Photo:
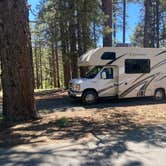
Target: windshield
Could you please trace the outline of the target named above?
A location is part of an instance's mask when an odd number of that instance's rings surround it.
[[[98,73],[100,72],[103,67],[101,66],[95,66],[95,67],[90,70],[90,71],[86,73],[85,78],[89,78],[90,79],[95,78]]]

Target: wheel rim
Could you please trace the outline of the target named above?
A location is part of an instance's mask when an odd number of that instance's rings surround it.
[[[157,91],[155,96],[156,96],[157,101],[158,100],[161,100],[163,98],[163,94],[162,91]]]
[[[85,100],[87,103],[91,103],[95,101],[95,96],[92,94],[87,94],[85,98]]]

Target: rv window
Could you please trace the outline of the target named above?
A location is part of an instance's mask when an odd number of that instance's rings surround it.
[[[148,59],[126,59],[125,62],[125,73],[131,74],[144,73],[149,73],[150,71],[150,60]]]
[[[104,52],[102,56],[101,57],[102,60],[114,60],[116,57],[116,53],[114,52]]]
[[[113,79],[114,75],[113,77],[113,68],[106,68],[102,71],[101,76],[104,71],[106,74],[106,79]]]
[[[100,72],[103,67],[101,66],[96,66],[94,67],[93,67],[90,71],[86,73],[85,78],[91,79],[95,78],[98,73]]]

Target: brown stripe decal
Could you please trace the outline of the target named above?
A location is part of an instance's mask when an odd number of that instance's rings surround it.
[[[166,76],[161,77],[158,81],[160,81],[164,79],[166,79]]]
[[[161,52],[154,56],[158,56],[166,53],[166,51],[163,51]]]
[[[109,86],[105,88],[98,91],[98,93],[99,93],[103,92],[107,90],[115,87],[116,86],[113,85]]]
[[[106,65],[111,64],[121,58],[125,56],[126,55],[128,55],[126,53],[113,60],[107,63],[108,64]]]
[[[139,97],[144,96],[145,96],[146,90],[150,84],[156,77],[155,75],[150,81],[146,81],[144,85],[142,86],[137,94],[137,96],[141,96]]]
[[[147,82],[148,79],[152,78],[153,79],[161,73],[157,73],[155,74],[154,74],[150,76],[149,76],[146,78],[140,81],[129,88],[123,92],[120,96],[121,97],[123,97],[130,93],[136,88],[141,85]]]

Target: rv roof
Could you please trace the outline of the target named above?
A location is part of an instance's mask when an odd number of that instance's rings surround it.
[[[166,54],[166,49],[152,48],[144,48],[126,47],[102,47],[100,48],[92,49],[88,51],[79,58],[78,65],[81,66],[89,66],[104,65],[108,63],[112,59],[103,59],[101,58],[104,52],[105,53],[115,53],[116,55],[115,59],[125,54],[128,54],[130,56],[151,56],[159,53],[164,51]]]

